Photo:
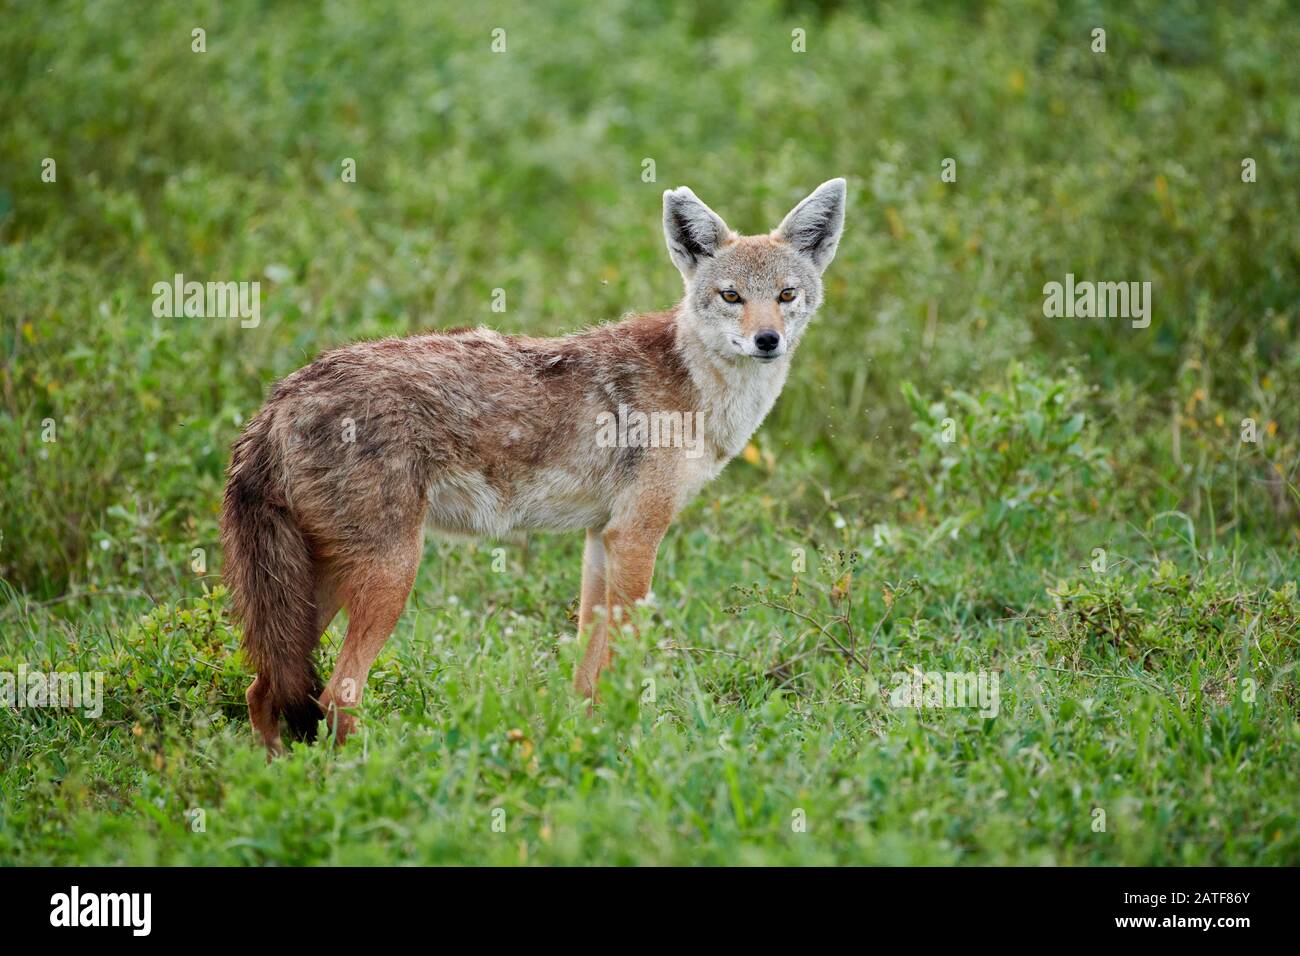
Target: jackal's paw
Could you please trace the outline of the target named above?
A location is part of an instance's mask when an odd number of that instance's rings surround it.
[[[596,685],[596,676],[588,673],[580,668],[575,676],[574,683],[574,689],[582,697],[588,701],[587,716],[594,716],[595,708],[600,702],[600,697]]]
[[[357,725],[356,715],[348,708],[338,703],[327,689],[322,695],[319,701],[326,726],[326,733],[334,738],[336,745],[341,746],[356,729]]]

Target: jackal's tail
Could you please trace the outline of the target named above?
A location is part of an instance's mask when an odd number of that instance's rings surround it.
[[[288,510],[280,490],[281,463],[266,432],[266,423],[259,415],[235,443],[224,499],[220,533],[224,552],[223,578],[232,592],[236,612],[243,624],[242,647],[260,679],[266,682],[273,723],[282,714],[294,738],[313,739],[321,714],[317,701],[323,688],[314,662],[318,643],[315,569],[308,543]]]

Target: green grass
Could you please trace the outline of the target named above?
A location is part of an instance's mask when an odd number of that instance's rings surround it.
[[[884,6],[758,2],[724,12],[667,3],[456,5],[408,1],[382,16],[353,5],[301,6],[23,5],[7,10],[0,54],[0,669],[103,672],[104,715],[0,707],[0,863],[815,863],[1298,864],[1296,781],[1300,768],[1300,491],[1300,232],[1299,20],[1279,1],[1223,13],[1184,3],[1108,7],[1040,2]],[[851,209],[822,312],[798,355],[785,394],[753,444],[682,516],[664,543],[640,638],[624,638],[595,717],[570,693],[581,541],[557,536],[505,543],[505,571],[493,571],[495,543],[431,542],[410,606],[370,679],[359,736],[343,748],[301,747],[269,767],[254,744],[241,697],[249,679],[220,582],[216,519],[229,445],[270,385],[324,348],[357,338],[476,323],[546,335],[673,302],[680,291],[659,231],[660,192],[687,183],[738,229],[769,229],[811,186],[848,175]],[[178,271],[193,279],[262,281],[262,324],[153,317],[151,286]],[[1041,287],[1065,276],[1154,283],[1154,323],[1044,318]],[[896,672],[995,672],[999,712],[891,706]],[[324,642],[328,668],[346,622],[341,616]],[[1095,25],[1107,27],[1108,53],[1088,50]],[[189,51],[193,27],[206,28],[208,53]],[[340,182],[341,158],[357,160],[357,183]],[[958,160],[957,183],[939,181],[944,157]],[[790,52],[792,29],[807,30],[807,54]],[[494,27],[507,30],[507,53],[489,52]],[[1240,181],[1245,156],[1257,160],[1258,182]],[[42,158],[57,160],[57,182],[41,182]],[[1247,416],[1261,440],[1239,440]]]

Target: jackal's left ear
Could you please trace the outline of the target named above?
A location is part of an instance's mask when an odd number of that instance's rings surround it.
[[[836,178],[823,183],[789,213],[778,228],[776,234],[798,250],[808,255],[819,270],[824,271],[834,257],[843,229],[846,200],[846,179]]]
[[[691,189],[683,186],[673,190],[666,190],[663,195],[663,212],[665,236],[670,257],[684,277],[689,279],[703,260],[714,256],[731,234],[725,222],[695,195]]]

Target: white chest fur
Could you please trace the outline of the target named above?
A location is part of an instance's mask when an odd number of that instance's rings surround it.
[[[765,364],[750,360],[713,369],[712,373],[697,383],[705,415],[706,436],[724,462],[740,453],[771,410],[785,383],[789,369],[789,356]]]

